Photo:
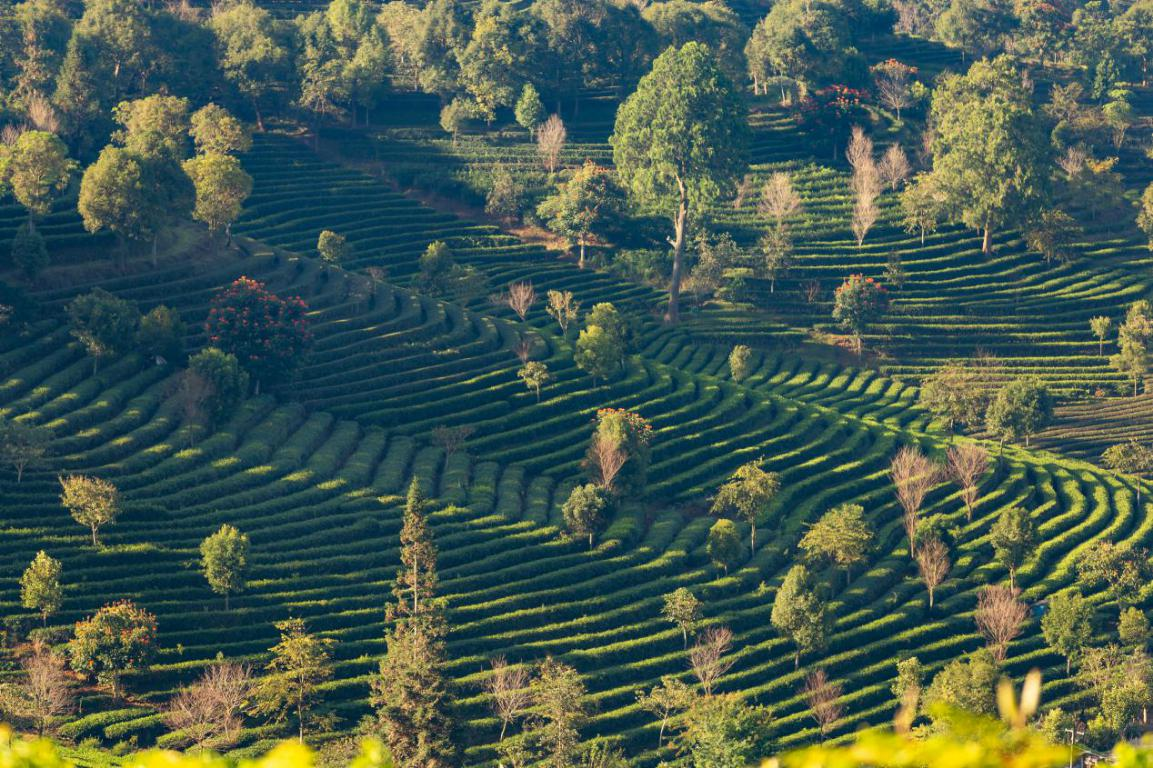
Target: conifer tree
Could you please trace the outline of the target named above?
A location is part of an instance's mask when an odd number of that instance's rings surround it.
[[[376,710],[378,730],[399,765],[426,768],[441,768],[458,764],[459,758],[453,738],[454,723],[448,710],[449,696],[444,671],[446,660],[445,638],[447,631],[443,601],[435,597],[437,581],[436,560],[437,552],[425,515],[427,502],[415,477],[409,487],[401,533],[401,564],[393,590],[397,602],[388,607],[386,618],[391,624],[386,634],[386,653],[381,662],[379,676],[373,683],[372,702]]]

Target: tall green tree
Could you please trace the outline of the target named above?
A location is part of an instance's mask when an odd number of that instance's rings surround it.
[[[1133,475],[1136,479],[1135,486],[1137,504],[1140,504],[1143,481],[1146,475],[1153,471],[1153,449],[1131,438],[1128,442],[1111,446],[1104,451],[1101,458],[1104,465],[1115,472]]]
[[[774,628],[793,643],[795,648],[794,665],[798,668],[801,655],[825,647],[828,629],[827,606],[818,594],[809,571],[804,565],[796,564],[789,570],[774,599],[770,620]]]
[[[1032,436],[1049,424],[1053,417],[1053,398],[1047,387],[1037,379],[1025,377],[1012,381],[999,390],[990,403],[986,415],[986,429],[1000,441],[1002,449],[1006,440],[1014,440],[1023,437],[1027,446]]]
[[[709,203],[733,190],[747,167],[746,153],[749,132],[741,97],[706,46],[692,41],[679,49],[669,49],[655,60],[652,71],[640,80],[636,92],[619,107],[611,140],[615,165],[625,187],[637,202],[670,217],[673,225],[673,261],[666,320],[674,324],[679,318],[679,302],[686,240],[694,219],[703,215]]]
[[[291,618],[276,623],[275,627],[280,633],[280,641],[270,649],[272,657],[265,667],[265,673],[257,682],[254,690],[252,710],[254,714],[269,716],[274,722],[281,723],[294,716],[297,722],[298,740],[303,743],[308,728],[314,724],[309,718],[322,699],[320,685],[332,677],[331,650],[336,641],[309,633],[303,619]]]
[[[250,545],[249,537],[233,526],[225,524],[220,529],[203,540],[200,546],[201,564],[204,575],[213,592],[224,596],[225,610],[229,609],[230,596],[245,589]]]
[[[743,549],[736,527],[731,520],[719,519],[712,525],[707,535],[706,548],[709,557],[715,566],[724,570],[726,574],[739,562]]]
[[[718,490],[711,508],[713,514],[735,513],[750,526],[750,553],[754,553],[756,548],[756,526],[759,518],[766,512],[769,505],[780,489],[780,478],[778,474],[762,470],[760,461],[751,461],[741,466],[733,474]]]
[[[401,562],[393,589],[396,603],[388,606],[386,618],[390,625],[386,635],[386,652],[372,685],[377,727],[393,755],[401,765],[422,766],[454,766],[460,758],[454,739],[455,724],[449,710],[450,702],[445,669],[447,662],[445,639],[448,630],[442,599],[437,597],[437,551],[426,519],[427,503],[415,477],[408,490],[401,534]]]
[[[67,148],[61,140],[53,134],[43,131],[27,131],[19,136],[0,163],[0,191],[7,187],[18,202],[28,211],[28,226],[34,230],[36,218],[48,215],[56,197],[67,188],[72,174],[76,168],[76,163],[69,158]]]
[[[217,60],[224,76],[249,102],[259,128],[264,130],[264,115],[268,108],[269,98],[287,80],[290,58],[285,32],[280,23],[267,11],[250,0],[239,0],[231,3],[216,5],[208,24],[216,40]]]
[[[101,358],[128,352],[133,342],[140,319],[140,313],[135,303],[117,297],[101,288],[95,288],[90,292],[76,297],[67,306],[72,335],[83,344],[86,350],[94,358],[94,368]]]
[[[606,525],[609,505],[608,490],[594,484],[576,485],[562,507],[562,513],[566,528],[574,536],[587,537],[589,549],[592,550],[595,535]]]
[[[675,624],[682,632],[684,646],[687,650],[687,638],[701,619],[701,602],[687,587],[681,587],[665,595],[662,613],[666,619]]]
[[[728,693],[712,696],[699,696],[694,698],[681,720],[682,728],[676,739],[676,747],[689,758],[686,764],[694,768],[744,768],[755,763],[773,750],[773,721],[771,712],[767,707],[747,703],[738,693]]]
[[[1011,587],[1015,588],[1015,577],[1017,569],[1033,554],[1036,541],[1036,530],[1032,515],[1025,509],[1015,506],[1010,506],[1002,511],[990,530],[990,541],[996,557],[1009,571]]]
[[[20,577],[21,603],[23,607],[40,613],[43,625],[46,625],[48,617],[59,610],[63,600],[63,592],[60,579],[62,567],[60,562],[41,549]]]
[[[873,531],[864,518],[864,510],[861,505],[845,502],[827,512],[815,523],[810,526],[798,545],[812,559],[828,561],[845,570],[847,585],[853,565],[866,562],[867,555],[873,544]]]
[[[994,61],[976,61],[965,75],[946,74],[932,93],[931,121],[936,128],[932,143],[933,158],[932,177],[936,188],[943,194],[952,217],[982,232],[982,252],[992,253],[991,233],[1002,226],[1028,221],[1048,198],[1049,143],[1017,66],[1004,56]]]
[[[555,192],[540,203],[537,212],[551,231],[579,247],[579,266],[582,270],[585,266],[586,245],[591,238],[602,235],[620,216],[624,201],[622,193],[611,172],[588,159],[583,166],[575,171]]]
[[[253,179],[242,167],[239,160],[234,156],[210,151],[185,161],[183,165],[184,171],[192,182],[195,194],[195,202],[192,211],[193,218],[205,224],[212,233],[225,232],[227,246],[232,244],[232,225],[240,215],[244,203],[253,190]]]
[[[1092,641],[1092,628],[1093,606],[1082,596],[1074,592],[1062,592],[1050,598],[1047,609],[1041,620],[1042,633],[1047,644],[1066,659],[1066,675],[1070,673],[1072,663]]]
[[[60,501],[77,523],[88,527],[91,531],[92,543],[95,548],[99,546],[98,532],[101,527],[114,522],[121,512],[122,506],[119,491],[115,485],[108,481],[98,478],[82,475],[70,475],[59,478],[62,490]]]
[[[1125,320],[1118,329],[1118,353],[1110,358],[1109,364],[1132,380],[1134,397],[1138,394],[1138,388],[1144,381],[1149,369],[1149,346],[1153,338],[1153,303],[1143,299],[1135,302],[1128,308]]]

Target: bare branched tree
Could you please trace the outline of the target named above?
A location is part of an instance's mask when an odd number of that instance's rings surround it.
[[[32,645],[32,653],[20,661],[21,675],[17,681],[0,686],[0,712],[18,723],[26,723],[41,736],[51,733],[61,717],[73,711],[75,707],[74,683],[67,670],[67,665],[63,656],[54,652],[41,642],[37,641]]]
[[[517,315],[523,321],[526,317],[537,297],[531,281],[518,281],[510,284],[506,300],[507,304]]]
[[[453,426],[439,425],[432,430],[433,441],[443,449],[447,456],[452,456],[464,448],[467,441],[475,431],[475,427],[471,425],[459,425]]]
[[[735,661],[725,657],[732,645],[732,631],[726,627],[714,627],[705,631],[690,651],[690,666],[698,679],[706,696],[711,696],[716,685],[732,666]]]
[[[895,190],[911,175],[911,166],[906,154],[899,144],[893,144],[886,150],[879,164],[879,172],[884,183],[889,186],[891,190]]]
[[[858,247],[862,246],[864,238],[880,216],[877,201],[881,191],[881,175],[873,155],[873,143],[859,126],[854,126],[846,156],[853,170],[851,181],[851,185],[854,196],[854,205],[851,225]]]
[[[522,365],[526,363],[531,359],[534,347],[535,346],[530,338],[526,336],[521,336],[513,347],[514,353]]]
[[[574,299],[574,294],[570,291],[549,290],[547,296],[547,312],[559,325],[563,335],[567,335],[570,325],[578,319],[580,307],[580,303]]]
[[[934,536],[920,543],[916,548],[916,560],[919,572],[928,592],[929,600],[929,608],[931,611],[934,605],[935,590],[944,580],[948,574],[951,564],[947,546],[938,538]]]
[[[560,158],[567,140],[567,131],[559,115],[553,113],[538,131],[538,151],[545,168],[550,173],[555,173],[560,165]]]
[[[601,487],[611,492],[616,478],[628,459],[626,451],[622,449],[618,441],[609,435],[598,432],[594,435],[589,454],[598,471]]]
[[[29,120],[38,130],[53,133],[59,133],[61,126],[59,117],[49,98],[37,92],[29,95],[26,101],[26,109]]]
[[[502,724],[499,741],[503,741],[509,724],[523,716],[532,702],[532,696],[529,688],[530,678],[530,671],[527,667],[510,665],[504,656],[498,656],[492,660],[492,674],[484,686],[493,698],[492,706],[494,712],[500,719]]]
[[[910,547],[910,554],[914,555],[914,545],[920,510],[929,491],[940,481],[940,466],[928,458],[917,447],[906,446],[899,450],[890,465],[890,475],[893,481],[897,497],[904,511],[903,521]]]
[[[1065,154],[1060,157],[1057,161],[1058,166],[1065,172],[1070,179],[1074,179],[1079,176],[1086,167],[1089,157],[1088,152],[1082,147],[1078,146],[1068,148]]]
[[[861,126],[854,126],[851,132],[850,141],[846,153],[846,159],[855,174],[862,165],[873,162],[874,146],[873,142],[865,133]]]
[[[901,110],[907,108],[913,103],[912,92],[912,76],[916,70],[898,62],[887,62],[888,66],[879,66],[874,68],[874,78],[876,86],[878,100],[886,107],[894,112],[899,121],[901,118]]]
[[[1009,644],[1021,633],[1024,623],[1028,616],[1028,607],[1019,597],[1020,591],[1013,587],[1002,585],[988,585],[981,589],[978,599],[978,606],[974,616],[977,626],[986,639],[990,650],[998,661],[1005,661]]]
[[[165,713],[165,719],[173,729],[181,732],[199,749],[222,746],[234,742],[243,724],[243,710],[251,694],[253,683],[249,669],[244,665],[228,662],[220,662],[209,667],[198,681],[181,689],[170,702]]]
[[[762,189],[761,198],[758,204],[758,211],[772,219],[778,231],[783,229],[786,219],[799,211],[801,207],[801,201],[800,197],[793,187],[789,174],[782,172],[777,172],[772,174]]]
[[[951,477],[961,488],[961,494],[966,507],[967,521],[972,522],[973,509],[978,497],[981,480],[988,471],[988,452],[977,443],[963,443],[949,449],[947,453],[948,470]]]
[[[733,200],[733,209],[738,211],[742,209],[747,199],[753,188],[754,180],[752,174],[745,174],[737,187],[736,193]]]
[[[819,726],[823,740],[842,717],[844,711],[841,701],[843,690],[841,685],[830,680],[824,669],[817,669],[806,676],[803,692],[810,709],[810,714]]]

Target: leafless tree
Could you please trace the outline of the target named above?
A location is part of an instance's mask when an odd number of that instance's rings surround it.
[[[536,346],[533,339],[528,336],[521,336],[513,348],[514,353],[522,365],[528,362],[532,356]]]
[[[1086,167],[1089,157],[1088,152],[1082,147],[1078,146],[1068,148],[1065,154],[1058,159],[1057,163],[1070,179],[1074,179],[1079,176]]]
[[[777,172],[772,174],[761,190],[761,198],[758,204],[758,212],[771,218],[778,230],[783,229],[786,219],[800,210],[802,201],[793,186],[789,174],[782,172]]]
[[[181,408],[184,422],[184,426],[190,446],[195,435],[195,428],[204,425],[207,418],[206,405],[210,397],[214,394],[215,388],[212,382],[194,370],[187,369],[180,374],[176,389],[176,395]]]
[[[879,164],[879,172],[884,183],[894,190],[910,176],[911,166],[905,152],[899,144],[893,144],[886,150]]]
[[[878,66],[873,70],[878,100],[887,108],[896,113],[897,121],[901,119],[901,110],[907,108],[913,103],[911,86],[912,76],[915,71],[913,68],[895,61],[890,61]]]
[[[821,284],[818,280],[812,279],[804,283],[802,287],[802,292],[804,296],[806,303],[811,305],[818,301],[822,292]]]
[[[628,456],[616,440],[611,436],[597,432],[591,444],[589,454],[597,469],[600,479],[600,485],[605,489],[611,491],[616,477],[627,462]]]
[[[830,732],[843,715],[843,708],[841,701],[843,694],[842,686],[838,683],[831,681],[823,669],[817,669],[807,675],[803,689],[803,693],[809,705],[811,715],[819,726],[823,740]]]
[[[574,294],[570,291],[549,290],[547,296],[547,312],[558,324],[562,331],[562,335],[567,335],[569,326],[579,317],[580,303],[574,299]]]
[[[947,454],[948,470],[951,477],[961,488],[961,494],[966,507],[967,520],[971,523],[974,506],[978,497],[980,482],[988,470],[988,452],[977,443],[963,443],[948,449]]]
[[[857,185],[857,193],[852,215],[851,227],[857,242],[858,249],[862,246],[867,233],[876,222],[879,216],[879,209],[876,202],[880,189],[880,181],[874,166],[872,172],[863,175],[861,184]]]
[[[935,590],[944,580],[948,574],[951,564],[947,546],[938,538],[934,536],[920,543],[916,548],[916,562],[922,579],[926,586],[929,597],[929,609],[933,610]]]
[[[1002,585],[988,585],[981,589],[978,599],[978,606],[974,616],[977,626],[986,639],[991,652],[998,661],[1003,661],[1006,657],[1009,644],[1021,633],[1024,623],[1028,616],[1028,608],[1019,597],[1020,591],[1013,587]]]
[[[6,683],[0,686],[0,710],[8,717],[20,723],[28,723],[41,737],[52,731],[59,718],[73,711],[75,706],[74,683],[68,673],[65,658],[37,640],[32,647],[32,653],[20,661],[21,673],[17,682]]]
[[[484,686],[493,698],[492,705],[493,711],[500,719],[502,724],[500,740],[503,741],[509,724],[524,714],[533,701],[529,687],[530,671],[527,667],[510,665],[504,656],[498,656],[491,661],[492,674]]]
[[[523,321],[526,317],[537,297],[531,281],[518,281],[510,284],[506,300],[507,304],[519,317]]]
[[[61,127],[59,117],[50,100],[45,96],[37,92],[30,95],[26,101],[26,109],[29,120],[38,130],[53,133],[59,133]]]
[[[538,152],[545,167],[549,173],[555,173],[560,164],[561,154],[567,140],[567,131],[559,115],[553,113],[538,131]]]
[[[251,673],[246,666],[229,662],[220,662],[209,667],[198,681],[179,690],[170,702],[165,712],[165,719],[174,730],[182,732],[199,749],[230,744],[235,740],[243,723],[242,713],[252,689]]]
[[[6,146],[10,146],[14,145],[21,135],[28,130],[27,126],[23,124],[19,125],[11,123],[4,126],[0,131],[0,145]]]
[[[921,508],[928,493],[940,480],[940,467],[923,454],[917,447],[905,446],[899,450],[890,465],[890,475],[893,481],[897,497],[904,511],[903,521],[910,547],[910,554],[913,555],[915,537]]]
[[[877,201],[881,191],[881,176],[873,155],[873,143],[859,126],[854,126],[846,156],[852,168],[851,186],[854,196],[854,203],[851,226],[859,248],[863,244],[863,240],[879,216]]]
[[[742,209],[748,197],[752,190],[754,181],[752,174],[745,174],[737,187],[736,193],[733,200],[733,209],[738,211]]]
[[[850,141],[846,153],[846,158],[855,174],[862,165],[873,162],[874,146],[872,141],[865,133],[861,126],[854,126],[851,132]]]
[[[716,685],[732,666],[735,661],[725,657],[732,645],[732,631],[726,627],[714,627],[705,631],[690,651],[690,666],[698,679],[706,696],[711,696]]]
[[[470,425],[459,425],[455,426],[439,425],[432,430],[432,437],[434,442],[443,448],[447,456],[452,456],[463,448],[467,440],[476,429]]]

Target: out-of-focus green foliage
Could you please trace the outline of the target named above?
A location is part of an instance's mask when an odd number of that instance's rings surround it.
[[[124,768],[315,768],[316,757],[312,750],[297,741],[285,741],[259,758],[238,760],[206,751],[187,754],[169,750],[148,750],[126,758],[123,762]],[[48,739],[24,739],[14,735],[8,726],[0,725],[0,768],[75,768],[75,764],[62,755],[56,745]],[[349,768],[394,768],[394,762],[382,743],[374,739],[366,739],[361,745],[359,753],[349,764]]]

